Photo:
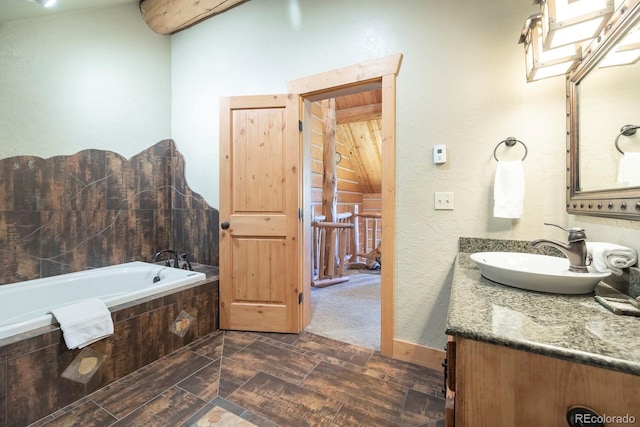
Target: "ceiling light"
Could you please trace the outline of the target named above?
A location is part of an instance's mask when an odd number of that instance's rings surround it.
[[[542,30],[545,49],[551,49],[592,39],[598,36],[614,11],[614,0],[536,0],[541,4],[542,20]]]
[[[28,0],[28,1],[33,3],[37,3],[47,8],[53,6],[56,2],[56,0]]]
[[[542,33],[542,19],[539,13],[528,18],[525,22],[519,42],[524,43],[526,64],[526,73],[527,81],[529,82],[555,76],[567,74],[577,63],[581,59],[582,53],[581,47],[577,45],[569,45],[549,50],[545,50],[543,46]]]

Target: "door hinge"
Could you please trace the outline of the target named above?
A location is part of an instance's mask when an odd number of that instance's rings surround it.
[[[299,120],[299,131],[302,132],[303,128],[303,124],[301,120]]]
[[[298,303],[301,304],[303,300],[303,294],[300,292],[298,296]]]
[[[298,213],[299,220],[302,221],[303,217],[303,212],[302,208],[299,208]]]

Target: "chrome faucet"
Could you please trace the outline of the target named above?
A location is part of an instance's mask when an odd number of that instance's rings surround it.
[[[543,223],[546,225],[551,225],[568,232],[568,243],[565,244],[557,241],[542,239],[533,240],[529,243],[532,247],[536,248],[540,246],[551,246],[561,251],[567,258],[570,264],[569,271],[580,273],[588,273],[587,266],[587,260],[588,256],[586,242],[586,234],[584,229],[577,227],[566,229],[558,225],[549,223]]]
[[[160,255],[164,253],[168,253],[172,255],[173,261],[173,267],[177,268],[181,268],[179,266],[179,258],[177,253],[173,250],[168,249],[164,249],[156,253],[153,258],[153,262],[155,263]],[[167,266],[170,266],[169,262],[167,259],[165,262]]]

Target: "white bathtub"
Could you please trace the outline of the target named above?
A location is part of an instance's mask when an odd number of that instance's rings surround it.
[[[56,324],[51,312],[53,308],[92,298],[99,298],[110,308],[121,304],[186,286],[204,283],[206,277],[204,273],[174,268],[143,262],[131,262],[123,264],[32,280],[0,286],[0,339],[5,338],[43,326]]]

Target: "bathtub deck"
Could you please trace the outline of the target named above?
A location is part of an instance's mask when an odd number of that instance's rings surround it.
[[[205,336],[177,351],[132,373],[127,376],[36,422],[31,426],[139,426],[146,425],[169,426],[190,426],[225,425],[248,426],[307,425],[444,426],[444,404],[441,372],[382,357],[378,352],[307,333],[282,335],[218,331]]]

